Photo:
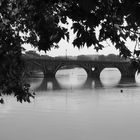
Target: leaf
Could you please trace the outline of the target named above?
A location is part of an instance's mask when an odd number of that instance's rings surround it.
[[[99,49],[102,50],[104,47],[102,44],[98,44]]]
[[[137,39],[137,35],[134,34],[134,35],[129,36],[132,41],[135,41]]]
[[[120,45],[120,49],[119,47],[120,52],[120,56],[121,55],[125,58],[130,57],[131,56],[131,52],[124,44],[124,42],[121,42]]]
[[[67,42],[69,42],[69,33],[68,31],[65,35],[67,39]]]
[[[62,23],[65,24],[67,23],[67,19],[66,16],[64,17],[62,17],[61,20]]]
[[[73,26],[70,28],[73,29],[74,33],[75,33],[80,30],[81,31],[82,30],[82,26],[78,23],[73,23]]]
[[[12,9],[12,14],[11,12],[12,16],[13,16],[17,15],[19,11],[18,7],[17,9],[16,7],[13,11]]]
[[[104,39],[105,34],[105,30],[102,28],[101,27],[99,34],[99,41],[103,41],[101,40]]]

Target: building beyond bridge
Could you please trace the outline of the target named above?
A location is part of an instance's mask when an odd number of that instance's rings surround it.
[[[124,61],[120,62],[104,61],[97,61],[87,60],[89,61],[83,60],[53,60],[43,59],[35,58],[37,59],[26,58],[26,59],[24,58],[26,65],[27,69],[31,71],[33,68],[40,69],[43,73],[45,78],[51,77],[55,77],[56,72],[60,69],[65,66],[74,66],[83,68],[87,73],[88,77],[100,78],[100,74],[104,68],[117,68],[120,72],[123,78],[124,77],[130,77],[134,78],[135,77],[136,69],[133,68],[130,62],[126,62]]]

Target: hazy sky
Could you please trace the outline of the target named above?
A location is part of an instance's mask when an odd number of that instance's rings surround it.
[[[95,51],[94,46],[92,46],[88,48],[85,45],[83,48],[79,49],[77,47],[73,47],[72,42],[72,41],[74,38],[75,37],[71,28],[72,24],[72,23],[73,22],[68,19],[69,24],[67,25],[63,25],[61,24],[62,26],[67,27],[70,33],[70,41],[68,42],[64,40],[61,40],[58,45],[60,46],[60,47],[56,49],[52,48],[51,51],[49,51],[46,53],[43,51],[40,52],[36,49],[37,52],[41,54],[45,54],[52,56],[61,56],[59,55],[64,56],[68,55],[71,56],[75,56],[83,54],[85,55],[102,54],[106,55],[111,54],[119,54],[119,51],[115,49],[115,48],[108,40],[108,45],[106,42],[104,43],[103,44],[105,48],[104,49],[99,51],[100,52],[96,52],[96,49]],[[132,48],[129,50],[133,51],[135,44],[133,43],[129,40],[127,40],[126,46],[127,44],[128,48]],[[24,47],[28,50],[34,50],[34,48],[29,45],[24,45]],[[97,36],[99,32],[99,28],[97,28],[96,33],[97,31]]]
[[[94,46],[92,46],[88,48],[86,46],[80,49],[76,48],[78,47],[73,47],[73,46],[71,42],[69,44],[67,41],[61,40],[63,41],[60,41],[59,45],[60,47],[55,49],[53,48],[52,47],[51,51],[47,51],[47,53],[46,54],[52,56],[61,56],[59,55],[67,56],[65,55],[75,56],[83,54],[85,55],[88,54],[92,55],[93,54],[103,54],[107,55],[111,53],[118,54],[118,51],[112,46],[110,46],[106,45],[104,49],[99,51],[100,52],[96,52],[96,49],[95,51]],[[34,48],[29,45],[25,45],[23,46],[27,49],[25,50],[34,50]],[[35,50],[39,53],[41,54],[45,54],[44,52],[44,51],[39,52],[39,50],[38,52],[36,48]]]
[[[96,52],[96,49],[95,51],[94,46],[92,46],[88,48],[86,46],[80,49],[76,48],[78,47],[73,47],[72,43],[70,42],[68,43],[67,41],[63,40],[62,39],[58,45],[60,46],[60,47],[56,49],[52,48],[51,51],[47,51],[47,53],[46,53],[43,51],[40,52],[36,49],[35,49],[29,45],[25,45],[23,46],[27,49],[25,50],[35,50],[40,54],[44,54],[52,56],[52,57],[57,56],[67,56],[65,55],[74,56],[80,55],[82,54],[86,55],[90,54],[88,55],[98,54],[102,54],[106,55],[114,53],[112,54],[119,54],[119,51],[115,49],[115,47],[109,43],[111,45],[106,44],[108,43],[103,43],[105,47],[104,49],[99,51],[100,52]],[[133,51],[135,44],[136,43],[134,43],[129,40],[128,40],[126,44],[131,51]]]

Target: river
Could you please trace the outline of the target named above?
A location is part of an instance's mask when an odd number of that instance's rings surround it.
[[[27,80],[31,83],[31,90],[34,90],[36,92],[36,96],[34,100],[32,98],[31,103],[22,103],[17,102],[13,96],[4,96],[5,104],[1,105],[0,103],[0,140],[139,140],[140,138],[140,75],[136,76],[135,81],[132,79],[121,79],[121,73],[116,69],[105,69],[101,74],[100,79],[92,79],[88,78],[86,73],[83,69],[77,68],[72,69],[67,69],[61,70],[56,73],[56,78],[52,79],[43,79],[41,72],[38,78],[33,77]]]

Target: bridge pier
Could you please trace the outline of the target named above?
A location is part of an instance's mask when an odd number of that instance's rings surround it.
[[[121,77],[124,78],[128,78],[135,79],[136,69],[129,67],[128,67],[124,69],[120,69],[119,67],[119,69],[121,73]]]
[[[55,74],[53,73],[44,73],[44,78],[55,78]]]
[[[103,69],[102,67],[98,68],[100,67],[95,67],[93,71],[92,68],[89,70],[87,72],[89,78],[100,78],[100,74]]]
[[[54,71],[50,71],[46,70],[48,71],[43,71],[44,75],[44,78],[55,78],[55,72]]]
[[[43,72],[44,74],[44,78],[55,78],[55,73],[50,71],[51,72]]]
[[[61,88],[59,84],[56,79],[57,78],[44,78],[41,84],[36,90],[41,91],[45,91],[49,89],[54,90],[62,89]],[[51,84],[50,86],[48,85]]]
[[[126,78],[122,77],[121,78],[117,87],[121,87],[126,84],[132,84],[136,83],[135,77],[124,77]]]
[[[43,64],[43,68],[42,71],[43,69],[44,78],[55,78],[55,75],[56,71],[53,65],[51,65]]]
[[[88,77],[86,81],[83,86],[83,88],[87,88],[89,89],[96,88],[100,88],[104,86],[102,84],[100,78],[98,78]]]

